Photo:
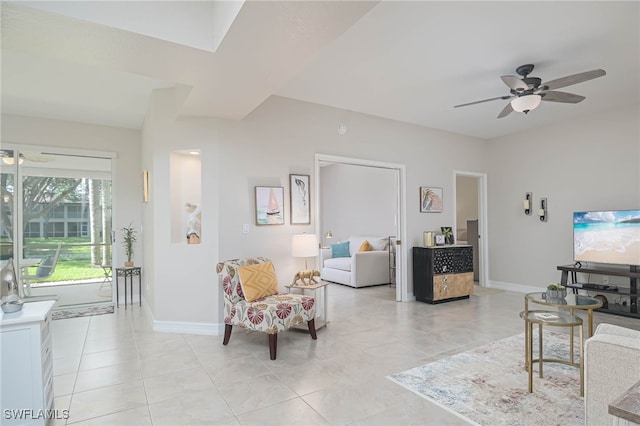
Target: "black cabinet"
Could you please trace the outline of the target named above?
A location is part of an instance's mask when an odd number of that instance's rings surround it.
[[[417,300],[429,303],[438,303],[467,298],[473,293],[473,250],[471,246],[443,246],[439,247],[413,247],[413,289]]]

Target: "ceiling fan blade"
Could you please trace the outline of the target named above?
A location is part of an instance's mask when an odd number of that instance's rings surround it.
[[[455,105],[454,108],[472,105],[500,99],[504,100],[512,98],[514,96],[509,95],[505,95],[505,96],[491,98],[472,102],[458,105]]]
[[[529,86],[519,78],[515,76],[509,75],[505,75],[507,76],[501,76],[502,81],[511,89],[515,91],[521,90],[520,91],[529,90]]]
[[[579,83],[586,81],[606,75],[606,71],[602,69],[598,69],[589,71],[576,74],[553,80],[550,81],[543,84],[548,89],[555,89],[560,88]]]
[[[514,111],[512,107],[510,102],[509,102],[500,113],[497,117],[498,118],[502,118]]]
[[[547,101],[565,103],[578,103],[584,100],[586,98],[583,96],[564,92],[554,91],[548,91],[540,94],[543,101]]]

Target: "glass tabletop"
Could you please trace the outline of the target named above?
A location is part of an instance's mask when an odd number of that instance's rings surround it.
[[[546,292],[536,292],[534,293],[529,293],[525,295],[526,299],[535,303],[552,306],[560,306],[569,308],[596,309],[602,307],[602,301],[596,298],[577,294],[569,294],[564,298],[546,298]]]
[[[554,325],[581,325],[583,321],[580,317],[563,312],[537,311],[533,310],[531,311],[524,311],[520,312],[520,317],[528,321],[536,323],[546,323]]]

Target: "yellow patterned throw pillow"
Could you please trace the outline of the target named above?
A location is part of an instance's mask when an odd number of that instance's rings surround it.
[[[358,251],[361,252],[370,251],[373,249],[367,239],[360,246]]]
[[[244,296],[247,301],[252,302],[263,297],[270,296],[278,293],[278,282],[272,262],[265,262],[260,264],[241,266],[237,267],[241,286]]]

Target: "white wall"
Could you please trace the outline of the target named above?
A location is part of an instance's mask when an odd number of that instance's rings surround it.
[[[407,191],[407,223],[408,235],[403,248],[409,255],[411,246],[422,244],[422,231],[453,225],[454,216],[452,198],[453,172],[455,168],[484,172],[486,143],[476,139],[350,112],[346,118],[344,111],[278,97],[272,97],[241,122],[218,120],[219,165],[221,210],[220,214],[220,259],[268,254],[274,261],[280,280],[289,281],[299,266],[290,254],[290,236],[301,232],[314,233],[316,217],[308,226],[286,224],[279,226],[255,226],[253,195],[254,185],[278,185],[287,187],[285,204],[288,204],[288,173],[302,173],[312,175],[310,188],[314,188],[314,153],[375,160],[406,165]],[[419,210],[419,187],[427,185],[444,187],[445,201],[443,214],[421,214]],[[338,122],[347,122],[349,130],[346,135],[339,135],[336,130]],[[249,234],[241,234],[243,222],[252,226]],[[411,270],[408,279],[411,284]]]
[[[640,207],[639,163],[640,137],[638,123],[639,112],[636,106],[621,109],[491,141],[487,150],[490,161],[488,182],[489,198],[490,277],[492,285],[515,284],[541,288],[560,280],[560,273],[555,266],[573,263],[572,232],[572,212],[577,211],[612,209],[636,209]],[[541,197],[548,198],[548,222],[542,222],[534,215]],[[527,217],[523,212],[522,203],[526,192],[533,192],[534,214]]]
[[[184,97],[183,88],[157,90],[152,94],[143,132],[142,162],[144,168],[150,171],[151,192],[149,203],[144,206],[144,217],[145,227],[152,235],[143,242],[149,255],[145,259],[153,279],[149,284],[147,306],[153,321],[155,330],[189,332],[205,334],[217,333],[219,329],[213,325],[221,324],[222,313],[217,307],[221,304],[215,269],[218,258],[218,194],[219,174],[216,138],[217,130],[209,124],[191,125],[176,120],[176,111]],[[197,149],[201,152],[201,182],[194,182],[194,186],[202,184],[202,198],[201,202],[203,231],[206,235],[199,244],[185,244],[183,240],[175,243],[172,239],[172,199],[170,191],[171,159],[173,151]]]
[[[330,244],[340,241],[345,241],[351,236],[377,236],[384,237],[396,234],[396,203],[397,189],[395,171],[388,169],[361,166],[357,165],[333,164],[320,168],[321,206],[321,221],[324,232],[331,230],[333,234],[333,239],[323,242]]]
[[[311,174],[310,188],[314,188],[314,153],[369,159],[406,165],[407,189],[407,238],[403,248],[408,256],[413,245],[422,245],[422,231],[453,225],[453,169],[488,173],[490,273],[491,284],[541,288],[560,279],[555,266],[572,262],[572,238],[571,215],[574,210],[639,208],[640,202],[640,141],[637,106],[486,142],[481,140],[273,96],[242,121],[191,118],[175,121],[175,109],[180,97],[170,90],[155,93],[143,132],[25,117],[3,116],[2,142],[114,151],[119,155],[115,165],[114,228],[119,228],[143,217],[145,300],[158,329],[208,332],[222,321],[221,302],[214,264],[222,259],[262,255],[273,258],[281,282],[288,282],[301,265],[289,254],[292,234],[315,232],[315,216],[310,225],[289,225],[269,226],[255,226],[254,186],[259,185],[285,186],[285,211],[289,211],[288,174]],[[201,149],[202,175],[203,243],[198,245],[172,244],[169,187],[170,153],[176,149]],[[444,187],[444,213],[419,213],[419,186]],[[533,191],[535,203],[543,196],[549,198],[549,221],[541,224],[535,216],[524,216],[521,204],[526,191]],[[140,177],[143,168],[151,172],[151,201],[142,205]],[[336,123],[346,121],[350,129],[346,135],[337,135]],[[242,234],[242,224],[250,224],[250,233]],[[118,246],[117,259],[125,257]],[[410,255],[408,277],[411,283]]]

